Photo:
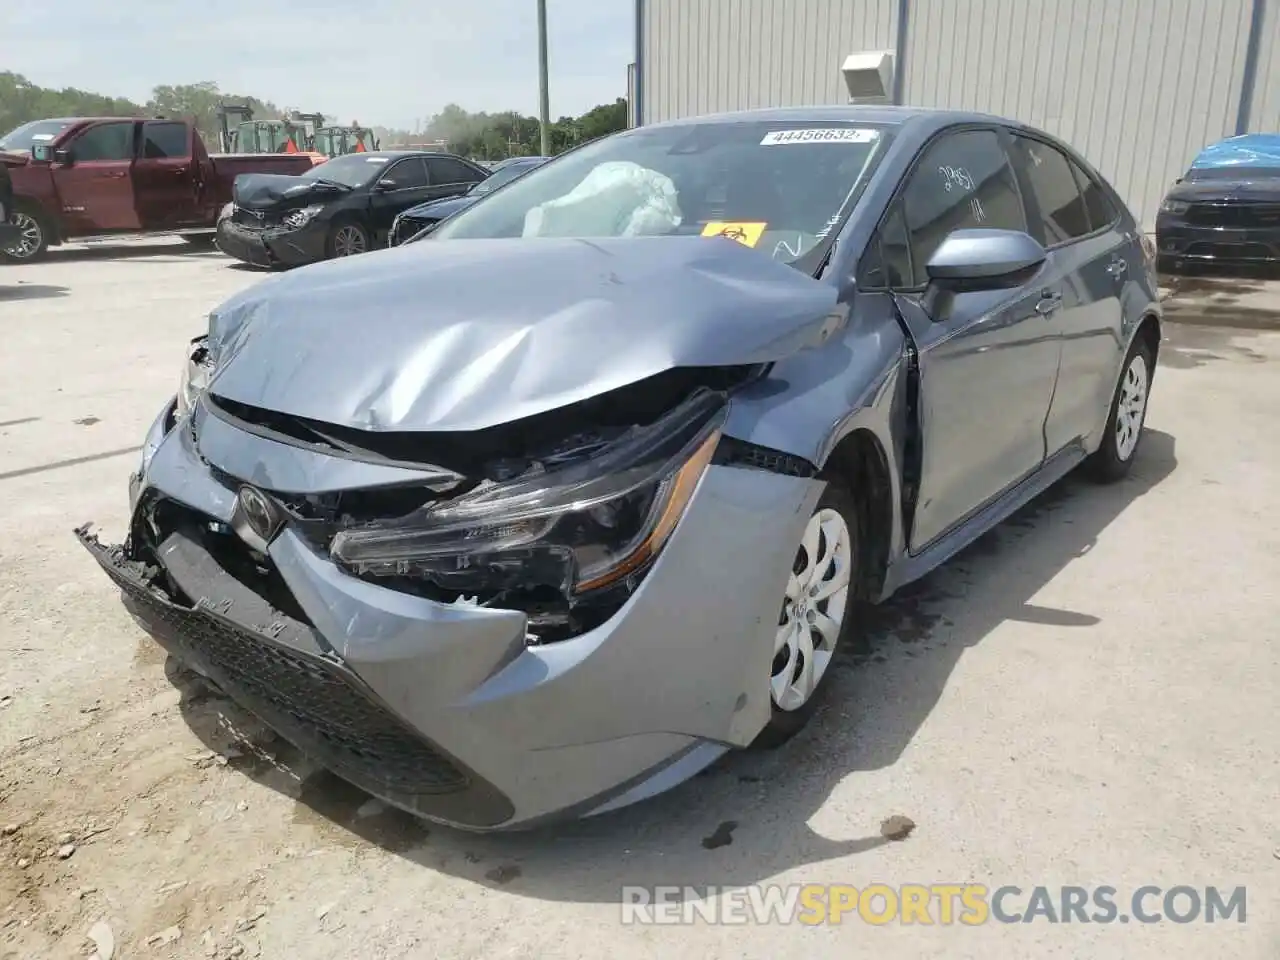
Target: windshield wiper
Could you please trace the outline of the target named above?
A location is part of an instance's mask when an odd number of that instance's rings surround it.
[[[349,192],[353,188],[349,185],[330,179],[322,177],[312,178],[314,183],[326,185],[340,188]]]

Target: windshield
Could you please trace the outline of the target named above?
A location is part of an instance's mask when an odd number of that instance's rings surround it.
[[[299,175],[303,179],[332,181],[352,188],[362,186],[372,181],[389,162],[389,157],[366,154],[349,154],[324,161]]]
[[[475,196],[484,195],[528,172],[544,161],[528,161],[509,164],[494,172],[484,180],[479,182],[470,193]]]
[[[534,169],[503,190],[447,220],[432,235],[433,239],[451,239],[554,236],[587,238],[662,235],[723,235],[766,252],[779,261],[794,264],[824,244],[859,196],[890,134],[882,127],[868,124],[823,124],[774,121],[693,123],[633,130],[598,140]]]
[[[0,139],[0,150],[16,152],[27,152],[34,145],[53,142],[56,136],[73,124],[72,120],[42,120],[27,123],[11,131]]]

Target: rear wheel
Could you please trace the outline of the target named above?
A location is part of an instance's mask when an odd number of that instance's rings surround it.
[[[1114,395],[1103,438],[1099,447],[1088,462],[1090,472],[1099,482],[1113,482],[1124,477],[1130,470],[1138,448],[1144,427],[1151,380],[1154,372],[1153,353],[1145,339],[1139,334],[1129,349]]]
[[[19,201],[9,221],[19,228],[19,237],[14,243],[0,252],[0,257],[8,262],[21,263],[33,262],[41,259],[46,255],[51,239],[51,231],[43,215],[38,209]]]
[[[367,252],[370,248],[370,241],[368,233],[362,225],[355,221],[338,222],[331,227],[327,242],[327,253],[330,258],[351,256]]]
[[[851,643],[856,621],[860,543],[857,504],[843,488],[829,484],[806,524],[781,605],[769,681],[772,709],[770,721],[753,745],[770,748],[786,742],[803,728],[815,709],[818,694],[840,644]]]

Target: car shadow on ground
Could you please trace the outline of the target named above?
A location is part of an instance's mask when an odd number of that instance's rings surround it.
[[[0,284],[0,303],[16,301],[54,298],[67,296],[69,292],[68,288],[63,286],[35,284],[20,282],[16,285]]]
[[[1177,466],[1174,437],[1148,429],[1131,475],[1120,483],[1101,487],[1073,474],[935,572],[870,613],[870,644],[835,661],[823,704],[807,729],[782,750],[735,752],[677,789],[633,807],[590,819],[517,833],[477,835],[434,826],[386,806],[305,760],[219,694],[170,662],[170,679],[183,690],[182,715],[196,735],[256,781],[296,799],[295,818],[342,843],[355,836],[430,869],[533,898],[559,901],[620,902],[623,884],[739,887],[759,883],[794,868],[861,853],[886,844],[877,829],[881,818],[900,813],[925,822],[928,810],[869,811],[840,838],[818,834],[807,824],[842,781],[894,765],[936,705],[960,657],[1003,623],[1020,620],[1079,632],[1082,643],[1099,619],[1087,610],[1052,609],[1030,602],[1068,564],[1089,552],[1109,525],[1132,503],[1167,478]]]
[[[150,259],[165,257],[178,260],[220,258],[225,256],[212,245],[194,244],[179,240],[173,242],[136,244],[122,243],[97,243],[50,248],[46,256],[45,263],[64,263],[106,261],[126,261]]]

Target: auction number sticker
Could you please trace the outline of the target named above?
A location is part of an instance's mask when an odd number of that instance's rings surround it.
[[[843,127],[841,128],[813,128],[771,131],[761,140],[760,145],[777,145],[823,143],[870,143],[879,138],[879,132],[874,129]]]
[[[753,247],[758,244],[767,227],[767,222],[723,222],[713,221],[707,223],[702,230],[702,237],[722,237],[730,239],[749,247]]]

